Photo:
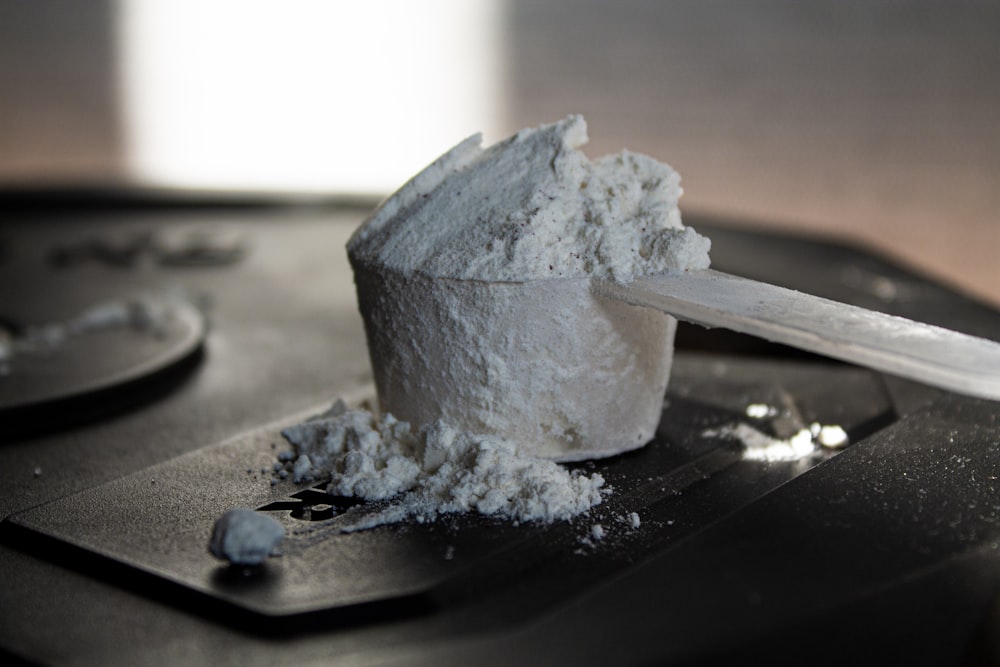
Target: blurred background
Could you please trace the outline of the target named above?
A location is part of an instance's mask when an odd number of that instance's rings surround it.
[[[672,164],[684,178],[683,210],[717,215],[736,224],[818,233],[870,246],[985,301],[1000,305],[1000,3],[968,0],[669,0],[454,0],[345,2],[233,0],[0,0],[0,195],[126,195],[172,200],[245,200],[373,203],[461,138],[481,130],[489,143],[519,129],[582,112],[589,122],[592,157],[628,147]]]

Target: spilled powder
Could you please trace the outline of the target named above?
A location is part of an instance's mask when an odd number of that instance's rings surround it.
[[[73,339],[86,335],[116,329],[131,329],[149,333],[154,336],[163,336],[175,315],[174,306],[169,298],[138,297],[125,300],[111,300],[97,303],[68,320],[30,326],[17,335],[0,325],[0,375],[8,375],[16,358],[36,354],[45,354],[54,352]]]
[[[811,455],[817,450],[810,429],[802,429],[788,438],[775,438],[745,423],[738,423],[714,429],[707,429],[701,433],[703,437],[721,437],[738,440],[743,446],[743,459],[768,462],[795,461]]]
[[[599,504],[607,492],[602,475],[573,472],[555,462],[519,452],[515,443],[500,437],[459,431],[439,420],[412,432],[409,423],[397,420],[390,413],[378,416],[365,409],[349,409],[343,401],[337,401],[327,412],[281,432],[293,449],[279,455],[280,469],[300,484],[329,479],[326,489],[330,495],[389,503],[369,513],[357,513],[339,528],[346,533],[404,520],[431,521],[443,514],[469,512],[521,521],[551,522],[570,519]]]
[[[702,431],[702,437],[721,437],[739,441],[743,447],[742,455],[744,459],[768,462],[794,461],[811,456],[821,447],[829,449],[840,449],[850,442],[845,430],[837,425],[822,425],[817,422],[799,430],[788,438],[777,438],[767,434],[746,423],[737,423]]]

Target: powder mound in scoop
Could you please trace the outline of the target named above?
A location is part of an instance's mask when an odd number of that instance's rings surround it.
[[[504,282],[520,282],[548,278],[599,278],[628,283],[638,275],[708,268],[710,241],[682,224],[678,204],[681,191],[679,174],[670,167],[647,156],[626,151],[591,162],[578,148],[588,141],[584,118],[572,115],[561,122],[526,130],[483,150],[480,135],[473,136],[446,153],[387,200],[354,235],[347,246],[353,262],[434,277]]]
[[[604,480],[599,474],[587,475],[572,472],[555,462],[519,453],[514,443],[501,438],[458,431],[439,420],[416,431],[387,413],[380,418],[365,409],[350,410],[341,400],[325,413],[281,432],[294,450],[282,457],[297,483],[329,478],[328,494],[373,500],[390,500],[389,505],[342,528],[343,531],[358,530],[411,518],[421,521],[434,520],[439,514],[472,512],[517,520],[549,522],[573,518],[601,502]]]

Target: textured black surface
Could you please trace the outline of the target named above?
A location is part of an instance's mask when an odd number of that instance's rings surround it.
[[[90,308],[132,309],[127,320],[119,319],[90,326],[94,329],[77,334],[67,333],[77,313],[68,312],[63,319],[46,324],[61,332],[57,343],[38,345],[40,349],[14,354],[3,364],[4,372],[0,387],[0,419],[5,425],[0,441],[7,441],[71,426],[82,421],[103,416],[109,411],[154,397],[198,362],[207,331],[206,319],[193,303],[166,295],[125,295],[110,301],[95,302]],[[7,321],[17,321],[17,299],[8,294],[3,300]],[[61,299],[60,293],[46,294],[33,291],[30,298],[57,305]]]
[[[423,525],[410,523],[351,534],[336,533],[344,514],[319,522],[297,517],[288,509],[268,510],[287,527],[282,558],[269,561],[261,572],[240,578],[206,554],[205,538],[217,518],[231,507],[278,508],[309,495],[309,489],[286,480],[272,485],[270,469],[283,445],[278,426],[267,427],[231,442],[207,448],[12,517],[5,527],[37,532],[260,614],[280,616],[428,595],[456,580],[481,579],[484,587],[513,553],[542,567],[582,553],[582,568],[610,568],[596,552],[614,554],[610,560],[626,564],[643,558],[666,541],[748,503],[827,458],[828,453],[782,465],[743,460],[740,447],[729,439],[705,435],[706,430],[748,420],[773,433],[775,420],[749,420],[741,411],[751,402],[781,406],[796,431],[813,422],[838,424],[857,437],[874,422],[891,419],[892,407],[878,380],[866,372],[839,366],[811,368],[781,362],[764,366],[736,360],[681,358],[678,363],[659,438],[641,451],[592,464],[616,490],[610,499],[587,516],[568,524],[510,526],[510,522],[460,517]],[[691,500],[676,497],[710,480],[714,488],[711,508],[678,509]],[[813,386],[852,395],[851,405],[809,402]],[[606,524],[609,537],[597,545],[587,545],[593,523]],[[647,525],[643,530],[631,529],[629,515],[636,511]]]
[[[118,214],[91,212],[89,222],[59,214],[2,226],[3,279],[42,281],[82,300],[116,290],[167,286],[197,295],[212,320],[203,358],[151,401],[120,408],[97,420],[7,442],[1,447],[0,644],[12,656],[43,663],[138,664],[597,664],[726,663],[753,658],[782,662],[911,662],[919,664],[992,664],[997,656],[1000,519],[1000,412],[996,403],[968,399],[735,335],[682,326],[678,356],[657,439],[644,450],[583,466],[601,470],[616,491],[589,516],[566,524],[516,526],[469,516],[391,526],[355,535],[292,534],[283,555],[252,576],[220,566],[205,549],[213,520],[232,505],[264,508],[294,531],[337,523],[303,518],[313,493],[286,483],[272,487],[261,470],[281,446],[277,430],[340,394],[365,395],[368,363],[342,244],[363,213],[295,209],[148,211],[137,207]],[[990,337],[1000,330],[1000,315],[875,257],[835,244],[733,231],[689,215],[686,220],[713,237],[716,268]],[[176,232],[181,225],[239,232],[246,252],[219,265],[163,264],[147,256],[124,268],[95,260],[52,266],[52,248],[79,247],[83,238]],[[844,426],[851,446],[792,462],[752,462],[735,443],[710,431],[740,421],[781,437],[812,422]],[[752,402],[781,407],[781,416],[761,422],[745,415]],[[596,521],[609,532],[601,542],[588,537]],[[637,529],[626,518],[634,510],[642,519]]]

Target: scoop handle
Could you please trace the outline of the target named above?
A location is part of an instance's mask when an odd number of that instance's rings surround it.
[[[722,327],[911,379],[959,393],[1000,401],[1000,343],[923,323],[712,270],[679,272],[641,277],[628,284],[596,280],[591,287],[596,294],[636,305],[657,308],[679,319],[709,327]]]

